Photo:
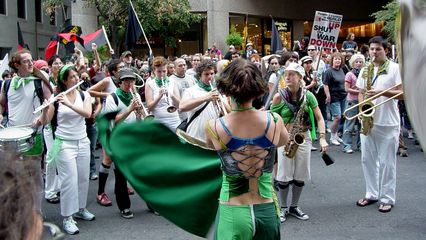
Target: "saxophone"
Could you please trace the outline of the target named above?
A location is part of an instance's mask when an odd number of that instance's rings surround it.
[[[370,131],[373,126],[373,120],[374,108],[371,108],[375,105],[370,101],[367,101],[367,102],[361,105],[360,106],[360,111],[362,111],[366,114],[363,114],[359,116],[359,120],[361,124],[361,133],[365,135],[367,135]],[[372,80],[374,73],[374,67],[372,62],[374,61],[374,57],[373,57],[370,64],[364,72],[367,74],[363,74],[363,78],[366,79],[366,86],[364,92],[364,100],[368,99],[368,98],[365,93],[370,90],[371,90],[372,86]]]
[[[306,100],[306,89],[303,89],[303,103],[302,103],[300,108],[296,114],[295,120],[292,128],[289,135],[289,141],[284,150],[285,150],[285,155],[289,158],[293,158],[295,155],[298,149],[299,145],[303,144],[305,142],[305,138],[303,134],[302,133],[303,120],[304,110],[306,106],[307,101]]]

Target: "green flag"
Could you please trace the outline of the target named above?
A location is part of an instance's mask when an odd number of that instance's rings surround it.
[[[114,129],[110,130],[110,121],[115,118],[116,113],[109,113],[97,118],[97,123],[99,138],[106,151],[138,194],[154,209],[167,219],[183,229],[198,236],[205,237],[214,224],[217,211],[219,194],[222,181],[222,173],[220,169],[220,162],[216,152],[200,148],[187,143],[182,143],[176,135],[165,126],[155,121],[141,121],[129,124],[118,124]]]

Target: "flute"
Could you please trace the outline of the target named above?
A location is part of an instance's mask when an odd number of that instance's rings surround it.
[[[59,94],[52,99],[38,107],[33,111],[33,115],[34,114],[40,111],[57,101]],[[72,87],[61,93],[60,94],[66,95],[68,93],[74,90],[81,85],[84,81],[85,80],[82,80]]]

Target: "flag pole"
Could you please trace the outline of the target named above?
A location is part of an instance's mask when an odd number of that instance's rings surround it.
[[[150,57],[152,54],[152,50],[148,40],[145,33],[140,21],[136,12],[133,5],[131,0],[129,0],[131,6],[133,11],[134,12],[139,25],[141,29],[146,42],[148,46],[150,53]]]
[[[112,48],[109,40],[107,34],[106,36],[106,31],[104,26],[102,24],[103,33],[107,42],[108,48],[109,46],[110,52],[112,52],[110,51],[114,52],[113,48]]]
[[[57,43],[56,55],[59,56],[59,49],[60,43],[58,40]],[[46,60],[48,60],[47,58]]]

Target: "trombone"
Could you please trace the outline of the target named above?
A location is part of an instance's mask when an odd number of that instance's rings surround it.
[[[361,116],[364,117],[371,117],[374,115],[375,111],[376,108],[391,100],[395,99],[403,94],[403,92],[396,94],[382,102],[376,105],[372,103],[372,101],[380,97],[385,93],[391,90],[400,86],[402,86],[402,82],[382,91],[379,93],[366,99],[359,103],[349,108],[344,111],[343,115],[347,120],[351,120]],[[360,109],[359,113],[353,116],[348,116],[347,113],[357,107]]]
[[[218,115],[221,115],[221,112],[223,115],[227,115],[228,114],[225,106],[223,100],[224,102],[225,97],[221,94],[219,92],[219,100],[214,101],[214,104],[217,111]],[[214,89],[213,85],[211,80],[210,79],[209,84],[212,90]]]
[[[148,113],[147,109],[145,107],[142,102],[140,97],[136,91],[132,88],[131,87],[130,92],[133,98],[136,98],[137,101],[140,106],[135,111],[136,115],[140,115],[137,117],[140,119],[146,120],[150,120],[154,119],[154,115]],[[136,86],[135,87],[136,89]]]
[[[168,105],[167,110],[168,113],[172,113],[176,111],[178,109],[170,103],[172,102],[172,101],[170,93],[169,92],[167,96],[166,94],[166,101]],[[161,78],[162,86],[162,88],[166,88],[170,86],[168,85],[169,86],[165,86],[165,83],[164,78]]]

